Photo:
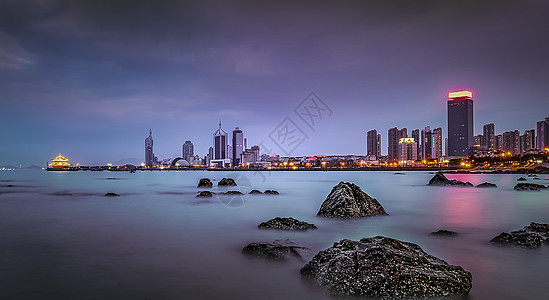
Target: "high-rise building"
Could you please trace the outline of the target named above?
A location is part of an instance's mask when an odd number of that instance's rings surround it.
[[[432,140],[431,145],[432,143],[432,152],[431,157],[434,158],[441,158],[442,156],[442,135],[443,137],[442,128],[440,127],[433,129],[431,136]]]
[[[232,152],[233,166],[238,166],[242,163],[241,156],[245,148],[244,147],[244,139],[242,130],[239,129],[239,127],[235,127],[237,128],[232,132]]]
[[[414,129],[416,130],[412,130],[412,132],[411,136],[414,140],[416,143],[417,148],[416,150],[418,158],[422,158],[421,153],[420,137],[420,133],[419,129]]]
[[[152,167],[154,162],[153,143],[152,133],[152,129],[150,129],[150,131],[149,135],[145,140],[145,165],[148,167]]]
[[[182,146],[182,158],[188,162],[191,163],[190,159],[194,156],[194,147],[193,143],[189,140],[187,140]]]
[[[227,134],[221,127],[221,122],[220,120],[218,129],[214,134],[214,155],[212,159],[217,160],[225,159],[228,158],[228,152],[227,154],[228,146]]]
[[[374,129],[367,132],[367,155],[370,156],[374,156],[377,158],[381,155],[380,151],[381,141],[380,142],[381,135],[376,132],[378,131]]]
[[[499,151],[503,151],[503,135],[500,134],[495,137],[495,150]]]
[[[402,138],[400,139],[399,140],[399,160],[400,162],[407,161],[413,161],[417,160],[417,144],[413,138]]]
[[[396,127],[388,129],[388,142],[387,140],[388,146],[388,161],[393,162],[398,161],[399,159],[399,140],[402,138],[406,138],[407,136],[407,129],[403,128],[400,130]]]
[[[484,145],[488,150],[492,150],[495,149],[495,125],[492,123],[488,123],[490,124],[485,124],[483,127],[483,133]]]
[[[452,157],[465,157],[469,155],[469,148],[473,146],[473,105],[472,92],[468,91],[458,91],[456,92],[450,92],[448,95],[449,100],[447,101],[448,117],[448,154]]]
[[[481,135],[477,135],[473,137],[473,146],[478,147],[479,147],[483,146],[484,142],[483,144],[483,137],[485,136]]]
[[[502,146],[502,151],[509,153],[512,155],[516,155],[520,154],[520,134],[518,130],[514,130],[516,131],[508,131],[503,133],[502,138],[503,145]]]
[[[523,141],[521,144],[522,146],[521,153],[523,153],[530,150],[535,149],[535,130],[533,129],[529,130],[526,130],[521,138],[522,139],[523,137]]]
[[[430,126],[426,126],[421,132],[421,158],[424,159],[431,159],[432,157],[432,150],[431,152],[432,146],[432,142],[431,131]]]
[[[537,122],[537,129],[536,144],[536,148],[543,151],[544,149],[549,148],[549,117],[541,121]]]
[[[255,145],[250,148],[251,149],[246,149],[241,155],[241,160],[243,164],[252,163],[260,161],[260,147],[256,145]]]

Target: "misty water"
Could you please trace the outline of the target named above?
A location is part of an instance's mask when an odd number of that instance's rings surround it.
[[[137,299],[253,299],[276,298],[299,299],[334,299],[319,288],[301,280],[298,270],[317,253],[343,238],[354,239],[382,235],[419,244],[425,251],[471,272],[473,276],[473,286],[468,299],[541,299],[547,296],[547,273],[549,269],[549,244],[532,250],[515,247],[500,247],[489,244],[489,240],[503,231],[517,230],[533,221],[549,223],[549,192],[518,192],[512,190],[519,175],[451,175],[447,177],[477,184],[487,181],[498,184],[498,189],[486,189],[424,186],[433,175],[426,172],[406,172],[403,176],[390,172],[212,172],[204,171],[136,172],[54,172],[19,170],[0,172],[0,299],[101,299],[114,298]],[[340,181],[352,181],[383,205],[390,216],[342,220],[316,217],[317,210],[329,192]],[[282,263],[244,256],[240,250],[250,242],[268,242],[287,239],[309,249],[302,252],[303,260],[291,257]],[[214,183],[213,192],[231,190],[276,189],[280,195],[215,196],[211,198],[194,198],[203,189],[195,187],[202,176],[217,180],[225,177],[233,177],[240,186],[218,188]],[[256,229],[258,224],[276,216],[289,216],[318,225],[318,229],[305,232],[288,232]],[[453,238],[436,237],[428,234],[439,229],[455,230],[461,235]],[[549,175],[539,175],[540,179],[528,181],[547,184]],[[117,192],[121,197],[103,197],[106,192]]]

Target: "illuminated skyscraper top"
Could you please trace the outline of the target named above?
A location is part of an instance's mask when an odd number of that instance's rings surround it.
[[[447,101],[448,115],[448,156],[453,157],[465,157],[469,155],[469,148],[473,146],[473,106],[472,91],[457,91],[448,93],[449,100]]]

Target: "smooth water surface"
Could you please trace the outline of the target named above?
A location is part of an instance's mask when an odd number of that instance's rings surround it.
[[[343,238],[354,239],[382,235],[419,244],[427,252],[453,264],[460,265],[473,274],[473,286],[469,299],[544,299],[547,294],[547,273],[549,269],[549,245],[532,250],[513,247],[500,247],[489,244],[489,240],[503,231],[517,230],[533,221],[549,223],[549,192],[517,192],[512,189],[519,175],[451,175],[447,177],[477,184],[487,181],[498,184],[496,189],[424,186],[433,175],[426,172],[407,172],[403,176],[390,172],[210,172],[206,171],[154,172],[54,172],[19,170],[0,172],[0,299],[94,299],[120,298],[135,299],[264,299],[268,298],[307,299],[334,299],[318,288],[301,281],[299,269],[317,253]],[[390,216],[364,218],[353,220],[338,220],[316,217],[317,210],[329,192],[340,181],[354,182],[383,205]],[[250,242],[269,242],[287,239],[308,249],[303,252],[303,260],[291,258],[282,263],[244,256],[240,250]],[[232,190],[276,189],[281,195],[215,196],[211,198],[194,198],[198,191],[205,189],[195,187],[202,176],[217,180],[225,177],[235,178],[239,186],[218,188],[214,183],[213,192]],[[257,224],[277,216],[289,216],[315,224],[319,229],[305,232],[257,230]],[[439,229],[458,231],[460,236],[453,238],[436,237],[428,234]],[[539,174],[540,180],[528,181],[547,184],[549,176]],[[106,192],[117,192],[121,197],[103,197]]]

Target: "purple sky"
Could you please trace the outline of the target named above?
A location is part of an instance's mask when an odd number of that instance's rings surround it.
[[[394,126],[409,128],[442,127],[446,137],[446,92],[464,87],[474,91],[475,134],[481,133],[484,123],[495,122],[497,132],[533,129],[537,121],[549,116],[547,85],[549,81],[549,1],[544,1],[250,1],[119,1],[5,0],[0,3],[0,124],[4,130],[0,145],[0,164],[42,165],[61,152],[75,163],[110,162],[128,158],[143,160],[145,138],[152,127],[156,153],[159,158],[177,157],[185,140],[192,140],[197,154],[206,155],[220,118],[227,133],[240,126],[250,146],[261,142],[278,154],[284,154],[269,138],[269,133],[288,116],[310,137],[291,153],[297,155],[320,154],[365,154],[365,131],[376,128],[383,135],[382,152],[387,153],[387,129]],[[292,111],[311,91],[315,92],[334,113],[317,122],[313,132]]]

